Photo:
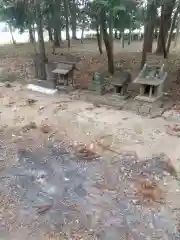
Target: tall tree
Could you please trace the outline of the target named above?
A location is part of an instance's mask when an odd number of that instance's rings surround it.
[[[113,40],[109,33],[108,35],[107,28],[107,22],[106,13],[104,9],[101,9],[101,13],[100,14],[101,18],[100,22],[101,21],[102,32],[103,34],[103,38],[106,49],[108,61],[108,67],[109,73],[114,74],[114,63],[113,46]]]
[[[96,22],[96,32],[98,47],[100,55],[101,54],[103,54],[102,43],[102,28],[98,19]]]
[[[165,58],[167,54],[166,51],[166,43],[168,36],[168,32],[170,28],[171,24],[171,20],[172,14],[175,4],[176,1],[174,0],[162,0],[161,9],[161,18],[159,34],[157,48],[156,52],[159,53],[163,53]]]
[[[35,4],[36,12],[36,19],[38,35],[39,48],[40,58],[40,77],[42,80],[46,80],[47,77],[46,72],[45,64],[47,63],[47,59],[45,49],[44,39],[43,35],[43,31],[42,14],[40,0],[36,0]]]
[[[9,30],[11,35],[13,45],[14,44],[15,46],[16,42],[13,35],[13,31],[11,23],[8,23]]]
[[[64,11],[66,26],[66,40],[68,40],[68,48],[70,48],[70,40],[69,25],[69,7],[68,0],[63,0],[64,6]]]
[[[72,35],[72,39],[77,39],[76,33],[77,29],[77,5],[76,0],[69,0],[69,6],[71,17],[71,21]]]
[[[146,60],[146,56],[147,52],[152,52],[153,36],[154,31],[155,23],[156,16],[157,6],[155,1],[150,1],[152,2],[148,2],[147,8],[147,12],[145,26],[144,39],[143,46],[142,59],[141,64],[141,68],[143,67]]]
[[[180,4],[179,0],[178,0],[176,8],[174,12],[174,14],[171,24],[169,35],[167,40],[167,44],[166,49],[168,55],[170,48],[172,40],[173,34],[173,32],[175,28],[179,12],[180,12]],[[178,32],[178,27],[177,30]]]

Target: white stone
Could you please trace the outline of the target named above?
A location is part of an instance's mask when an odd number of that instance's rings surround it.
[[[56,93],[57,91],[57,89],[50,89],[42,87],[32,84],[28,84],[27,87],[27,89],[34,91],[40,92],[46,94],[52,95]]]

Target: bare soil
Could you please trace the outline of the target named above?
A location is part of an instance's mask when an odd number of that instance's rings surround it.
[[[153,119],[134,114],[130,111],[117,110],[81,100],[78,91],[67,94],[60,92],[52,96],[45,95],[27,90],[25,84],[32,78],[32,62],[28,54],[27,45],[20,45],[15,48],[11,46],[0,50],[7,53],[1,60],[1,64],[12,72],[16,72],[20,78],[19,82],[12,83],[12,87],[7,88],[5,84],[1,84],[0,103],[1,107],[0,122],[0,176],[1,180],[0,187],[0,232],[3,239],[11,240],[38,239],[97,239],[104,240],[135,239],[179,239],[178,229],[180,216],[179,190],[180,152],[180,138],[176,135],[170,135],[167,131],[167,126],[174,126],[174,122],[161,117]],[[96,45],[91,43],[84,43],[84,52],[81,45],[75,43],[68,55],[65,46],[57,50],[62,52],[66,57],[80,58],[79,69],[76,74],[76,79],[81,88],[85,88],[90,80],[93,71],[106,68],[106,57],[95,54]],[[121,52],[116,54],[116,59],[124,61],[124,66],[131,70],[134,76],[139,72],[140,53]],[[174,100],[178,100],[178,86],[171,77],[175,76],[178,56],[174,65],[171,55],[169,61],[170,77],[167,82],[167,89]],[[177,121],[176,131],[180,123]]]

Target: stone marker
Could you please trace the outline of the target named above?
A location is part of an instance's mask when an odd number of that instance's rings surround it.
[[[101,95],[104,94],[105,90],[105,82],[103,74],[98,72],[96,72],[93,74],[93,78],[91,83],[88,88],[91,91],[93,91]]]

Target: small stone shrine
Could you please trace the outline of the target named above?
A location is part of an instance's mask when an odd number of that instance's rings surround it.
[[[114,96],[118,97],[123,100],[127,98],[129,96],[128,91],[128,87],[131,82],[131,75],[130,73],[126,71],[121,68],[120,70],[116,71],[112,78],[111,85],[113,86],[114,92]]]
[[[74,87],[74,70],[76,69],[75,64],[76,63],[65,62],[63,63],[58,63],[55,69],[52,71],[55,75],[55,80],[54,78],[55,84],[57,87],[64,86],[69,86],[69,82],[70,80],[70,84]]]
[[[150,102],[154,102],[158,99],[163,96],[163,89],[164,83],[167,77],[167,72],[164,71],[164,60],[162,57],[153,55],[148,55],[146,63],[138,76],[134,81],[135,84],[139,84],[140,86],[140,94],[134,99]]]

